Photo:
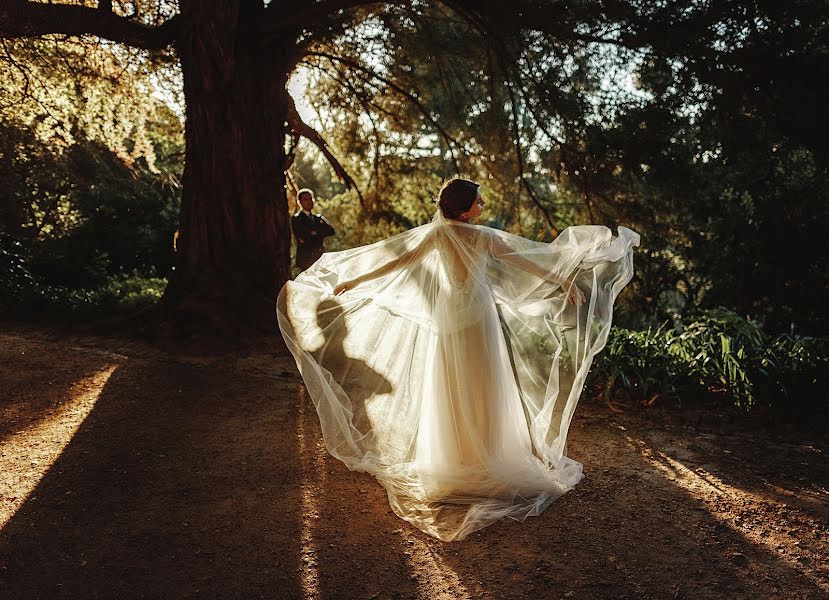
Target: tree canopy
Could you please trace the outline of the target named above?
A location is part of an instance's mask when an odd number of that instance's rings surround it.
[[[286,217],[292,188],[311,183],[330,195],[329,214],[342,225],[341,245],[360,243],[424,222],[434,208],[430,202],[442,178],[458,175],[480,179],[491,196],[488,223],[547,240],[571,223],[627,224],[643,233],[643,254],[626,308],[631,320],[659,320],[696,307],[724,305],[768,320],[770,326],[825,329],[825,251],[821,243],[827,203],[825,118],[828,9],[820,2],[771,2],[517,1],[374,2],[339,0],[316,2],[107,2],[54,4],[6,0],[0,4],[3,71],[0,117],[6,132],[3,207],[3,230],[35,247],[35,239],[70,239],[99,218],[95,210],[108,207],[124,231],[154,231],[143,243],[168,248],[149,260],[158,275],[175,265],[158,319],[185,333],[233,335],[271,327],[272,299],[289,274],[290,238]],[[97,232],[86,237],[106,245],[110,270],[143,268],[114,249],[120,234],[107,243]],[[292,99],[287,90],[291,75],[306,79],[306,101]],[[133,180],[119,193],[101,183]],[[174,227],[181,233],[174,256],[169,249]],[[139,220],[122,219],[127,209]]]

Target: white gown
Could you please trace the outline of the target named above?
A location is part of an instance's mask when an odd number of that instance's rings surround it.
[[[617,238],[604,226],[581,226],[566,228],[553,243],[535,242],[487,227],[445,220],[438,210],[432,222],[368,246],[327,254],[280,291],[277,307],[279,326],[318,412],[327,449],[352,470],[369,472],[386,488],[393,512],[427,533],[445,541],[457,540],[506,516],[520,521],[540,513],[556,498],[572,488],[582,477],[582,465],[564,455],[567,431],[592,359],[605,346],[615,298],[633,275],[632,248],[640,243],[638,234],[621,226]],[[335,284],[383,268],[387,271],[339,296],[332,295]],[[575,283],[587,300],[581,305],[568,302],[563,288]]]

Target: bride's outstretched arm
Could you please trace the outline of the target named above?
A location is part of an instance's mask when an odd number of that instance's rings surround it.
[[[494,234],[491,239],[491,251],[493,256],[498,259],[532,274],[544,280],[550,281],[560,286],[566,292],[569,303],[579,305],[585,302],[585,296],[572,280],[556,275],[533,261],[516,253],[512,248]]]
[[[339,295],[349,290],[362,283],[381,277],[398,269],[404,266],[418,262],[432,249],[434,244],[433,235],[429,235],[416,247],[408,251],[400,256],[369,272],[350,280],[344,281],[337,284],[334,289],[334,294]]]

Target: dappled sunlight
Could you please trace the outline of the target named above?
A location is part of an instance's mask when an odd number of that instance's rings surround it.
[[[300,480],[300,572],[298,576],[304,598],[319,598],[325,595],[326,585],[320,572],[327,567],[319,561],[325,561],[329,549],[319,546],[332,537],[330,532],[320,531],[320,521],[331,518],[324,515],[331,507],[324,505],[331,500],[326,495],[327,473],[325,465],[327,454],[323,439],[316,430],[316,413],[304,386],[299,386],[297,395],[298,407],[298,454],[301,473]],[[439,544],[430,544],[414,532],[408,524],[401,520],[398,532],[407,537],[402,552],[402,558],[417,585],[417,598],[428,600],[435,598],[434,591],[436,587],[443,591],[440,598],[473,598],[460,576],[444,558]],[[363,508],[360,514],[366,512]]]
[[[316,418],[315,414],[308,416],[306,412],[309,405],[304,387],[300,385],[297,398],[299,403],[298,430],[298,453],[301,471],[300,496],[301,505],[300,510],[300,570],[300,582],[305,598],[316,598],[320,597],[319,586],[319,571],[316,542],[314,534],[316,521],[320,516],[320,507],[318,503],[319,492],[325,479],[324,458],[324,449],[319,448],[308,422],[310,418]]]
[[[418,537],[412,536],[408,541],[411,550],[404,553],[411,571],[417,577],[419,599],[428,600],[435,598],[433,590],[436,586],[445,591],[440,597],[453,598],[470,598],[474,597],[463,583],[458,573],[435,548],[435,544],[428,544]]]
[[[768,503],[768,500],[757,494],[736,488],[725,483],[719,478],[701,467],[691,468],[661,451],[655,450],[649,447],[641,440],[634,440],[627,435],[627,440],[638,445],[644,457],[655,467],[677,485],[697,496],[707,492],[714,492],[727,498],[734,499],[749,499],[756,502]]]
[[[784,502],[754,491],[739,488],[729,484],[713,473],[701,466],[691,466],[664,452],[648,445],[644,440],[625,435],[628,442],[639,450],[641,454],[659,474],[695,499],[703,503],[708,514],[718,522],[726,526],[752,544],[762,549],[809,579],[819,587],[827,592],[826,582],[815,576],[813,571],[798,559],[783,552],[784,543],[791,542],[789,534],[772,525],[774,521],[765,517],[770,514],[791,510]]]
[[[70,442],[81,425],[92,410],[109,378],[120,365],[111,363],[93,375],[84,378],[73,384],[68,393],[68,399],[53,412],[34,424],[11,435],[3,442],[0,452],[0,527],[4,527],[24,503]]]
[[[769,482],[765,482],[765,486],[771,495],[775,495],[782,501],[796,504],[804,509],[817,514],[825,514],[829,505],[829,488],[813,483],[812,489],[804,489],[795,491]]]

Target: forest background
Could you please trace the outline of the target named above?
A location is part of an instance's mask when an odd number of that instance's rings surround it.
[[[314,17],[297,30],[292,42],[296,58],[284,85],[290,94],[280,146],[288,212],[294,211],[297,188],[314,188],[320,210],[339,232],[326,249],[338,250],[372,242],[429,221],[435,209],[434,197],[443,179],[459,175],[481,181],[488,201],[481,223],[547,242],[572,224],[625,225],[642,234],[634,280],[619,300],[615,329],[592,375],[590,392],[616,407],[705,398],[742,410],[770,407],[805,416],[826,415],[827,333],[826,226],[829,195],[827,125],[829,26],[824,2],[765,3],[731,1],[715,3],[553,2],[537,28],[488,13],[474,2],[361,4]],[[155,314],[177,265],[176,244],[188,152],[185,127],[188,108],[181,59],[171,47],[147,49],[75,32],[23,37],[0,21],[0,309],[10,318],[62,324]],[[88,10],[108,9],[118,17],[157,27],[178,17],[177,3],[91,3]],[[234,164],[211,163],[232,179]]]

